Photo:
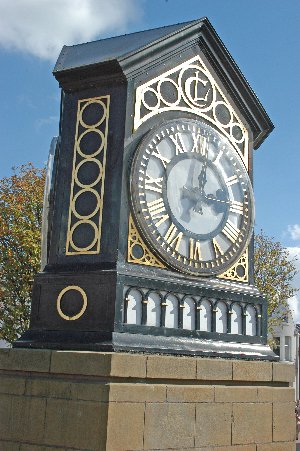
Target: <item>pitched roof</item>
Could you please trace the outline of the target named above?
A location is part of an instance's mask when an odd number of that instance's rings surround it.
[[[199,45],[206,57],[249,124],[253,133],[254,148],[258,148],[274,127],[264,108],[222,41],[208,19],[206,17],[192,21],[100,40],[72,46],[64,46],[55,66],[53,73],[63,87],[67,89],[78,89],[79,84],[91,80],[91,85],[95,85],[97,77],[108,77],[113,73],[128,77],[135,77],[137,73],[141,74],[154,63],[158,64],[163,56],[171,56],[180,49],[184,50],[185,46]]]
[[[122,59],[155,43],[166,37],[175,34],[179,31],[183,31],[193,25],[200,24],[203,19],[200,19],[192,21],[143,31],[95,41],[72,46],[64,46],[58,59],[54,69],[54,73],[60,71],[69,70],[75,68]]]

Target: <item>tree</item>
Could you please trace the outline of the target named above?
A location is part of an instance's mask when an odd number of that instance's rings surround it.
[[[254,276],[255,284],[259,290],[266,298],[268,302],[268,311],[269,331],[271,335],[276,326],[280,326],[285,319],[289,308],[288,303],[288,299],[292,297],[299,289],[293,287],[292,282],[297,272],[295,264],[296,259],[291,259],[288,250],[282,246],[280,242],[274,241],[274,239],[267,236],[262,231],[254,237]]]
[[[12,176],[0,180],[0,338],[11,343],[15,340],[28,328],[31,300],[32,283],[34,275],[40,268],[40,248],[44,182],[45,184],[45,170],[36,168],[30,163],[15,168]]]

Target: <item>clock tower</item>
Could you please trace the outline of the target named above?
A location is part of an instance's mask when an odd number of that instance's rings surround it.
[[[190,22],[63,48],[53,72],[62,89],[60,132],[55,144],[52,170],[49,174],[43,241],[45,264],[34,283],[30,329],[13,346],[18,347],[111,351],[142,351],[160,353],[277,360],[267,345],[267,303],[253,283],[253,248],[254,198],[252,188],[252,155],[272,130],[273,125],[261,104],[208,20],[204,18]]]

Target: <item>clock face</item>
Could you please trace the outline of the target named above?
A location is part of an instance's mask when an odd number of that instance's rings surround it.
[[[237,260],[247,245],[251,236],[254,216],[254,204],[251,183],[244,165],[237,153],[228,140],[216,130],[205,123],[192,120],[185,119],[168,122],[150,131],[138,147],[132,167],[131,182],[132,205],[137,224],[145,240],[159,257],[168,265],[178,270],[188,273],[206,275],[222,273]]]

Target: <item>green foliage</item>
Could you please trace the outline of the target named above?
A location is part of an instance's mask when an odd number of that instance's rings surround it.
[[[275,240],[267,236],[261,231],[255,238],[254,243],[254,276],[255,284],[263,295],[267,298],[268,304],[269,332],[271,335],[275,327],[281,325],[285,319],[288,311],[288,299],[292,297],[299,289],[293,287],[292,282],[297,272],[295,264],[295,259],[290,258],[288,250],[282,246],[280,242],[273,241]]]
[[[32,284],[34,275],[40,268],[40,249],[43,195],[45,176],[45,171],[35,168],[31,163],[14,168],[14,173],[11,177],[0,179],[0,327],[0,338],[11,343],[15,340],[28,328],[31,300]]]

